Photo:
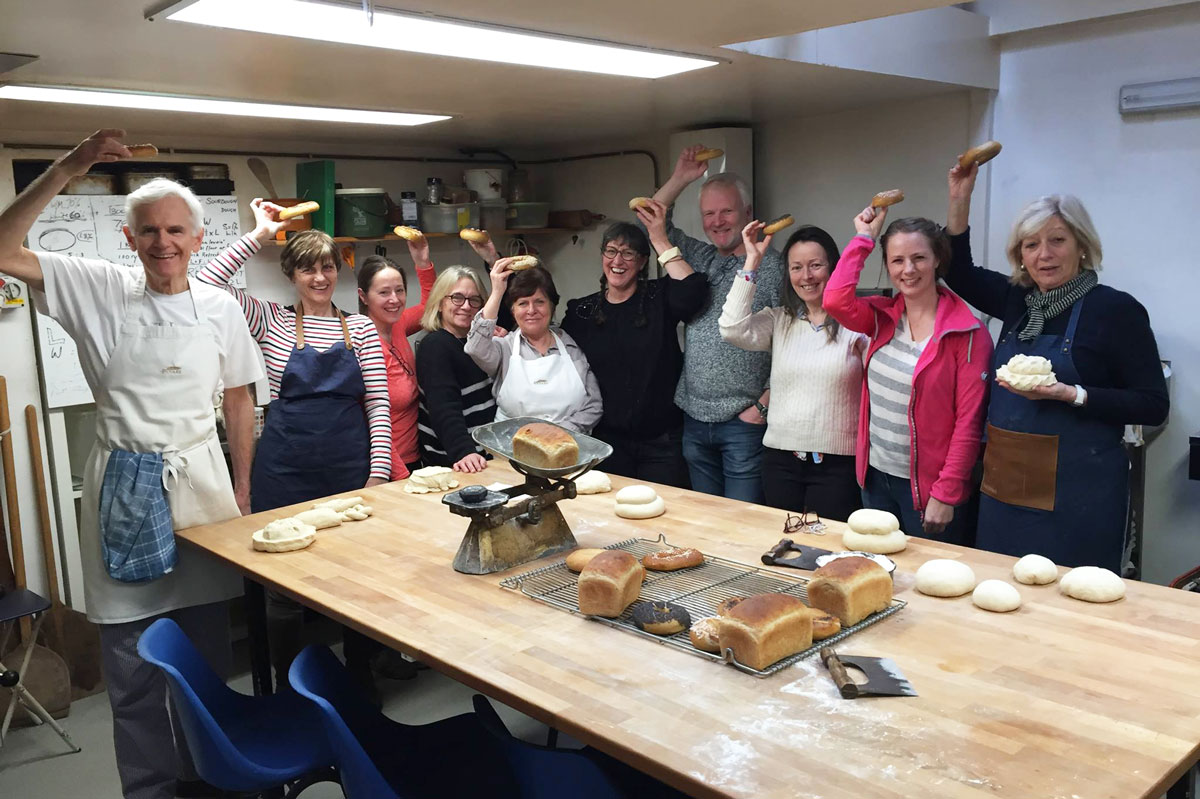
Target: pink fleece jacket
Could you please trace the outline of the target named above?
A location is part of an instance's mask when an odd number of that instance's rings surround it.
[[[950,505],[959,505],[968,499],[970,475],[979,453],[989,385],[989,371],[993,347],[989,333],[963,300],[941,284],[933,335],[916,364],[908,413],[912,464],[911,480],[914,508],[923,511],[930,496]],[[891,339],[905,307],[904,297],[856,297],[857,282],[866,260],[875,246],[874,241],[860,234],[847,245],[825,289],[823,304],[828,313],[849,329],[871,336],[866,363]],[[868,383],[864,378],[856,450],[857,478],[862,486],[869,462],[869,431],[870,403]]]

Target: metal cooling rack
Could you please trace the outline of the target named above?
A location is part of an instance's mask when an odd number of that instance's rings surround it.
[[[706,554],[704,565],[671,572],[658,572],[647,570],[639,600],[664,601],[676,603],[686,608],[693,620],[716,615],[716,606],[725,599],[765,593],[781,593],[796,596],[808,603],[807,590],[808,578],[785,574]],[[829,638],[814,642],[808,649],[783,659],[762,670],[753,669],[736,661],[730,651],[723,655],[702,651],[692,646],[687,630],[668,636],[655,635],[638,629],[631,619],[632,604],[618,618],[584,617],[710,660],[727,662],[742,671],[762,677],[769,676],[818,652],[821,648],[834,646],[852,635],[897,612],[907,604],[904,600],[893,599],[891,605]],[[577,583],[578,575],[567,569],[564,559],[543,567],[504,579],[499,583],[504,589],[517,590],[534,599],[580,616]],[[640,559],[647,554],[671,548],[661,533],[657,540],[632,538],[610,545],[605,549],[622,549]]]

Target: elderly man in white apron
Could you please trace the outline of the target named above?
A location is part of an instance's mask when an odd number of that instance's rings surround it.
[[[224,292],[189,280],[186,269],[203,236],[202,208],[188,190],[167,180],[153,182],[127,198],[125,234],[144,269],[25,249],[21,243],[39,214],[72,176],[85,173],[94,163],[130,157],[118,130],[101,130],[54,164],[0,215],[0,271],[29,283],[40,310],[58,320],[77,343],[82,368],[97,404],[97,440],[86,466],[80,535],[88,618],[100,625],[103,665],[113,712],[117,764],[125,797],[176,797],[177,782],[196,779],[180,730],[169,714],[165,680],[157,669],[137,657],[136,642],[148,625],[164,615],[174,617],[218,671],[229,667],[228,599],[240,592],[237,574],[199,552],[175,549],[172,530],[235,517],[247,507],[253,412],[247,385],[263,376],[254,345],[235,301]],[[222,387],[236,493],[217,438],[213,402]]]

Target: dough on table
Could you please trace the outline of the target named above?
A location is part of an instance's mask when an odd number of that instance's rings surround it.
[[[338,526],[342,523],[342,515],[331,507],[317,506],[312,509],[300,512],[293,517],[297,521],[310,525],[318,530]]]
[[[1070,597],[1087,602],[1102,603],[1117,601],[1125,596],[1125,582],[1115,573],[1107,569],[1091,566],[1075,567],[1060,579],[1060,591]]]
[[[577,494],[591,494],[606,493],[612,491],[612,486],[610,478],[606,473],[596,470],[590,470],[574,480]]]
[[[616,503],[635,504],[647,504],[653,501],[658,496],[655,490],[649,486],[643,485],[631,485],[620,490],[615,497]]]
[[[276,519],[268,524],[262,529],[252,533],[252,545],[255,550],[270,552],[284,552],[297,550],[307,547],[315,540],[316,528],[292,518]]]
[[[847,520],[848,527],[856,533],[867,535],[885,535],[900,529],[899,521],[895,515],[883,510],[865,508],[854,511]]]
[[[373,508],[362,504],[358,504],[342,511],[340,515],[341,520],[345,522],[352,521],[359,521],[364,520],[373,514]]]
[[[932,559],[921,565],[916,573],[915,588],[921,593],[936,597],[958,597],[970,592],[976,587],[977,578],[970,566],[957,560],[947,559]]]
[[[1055,582],[1059,577],[1057,567],[1049,558],[1035,554],[1029,554],[1019,559],[1014,565],[1013,570],[1014,579],[1023,584],[1032,585],[1047,585]]]
[[[621,517],[631,519],[647,519],[662,515],[665,511],[665,503],[650,486],[642,485],[634,485],[623,488],[615,496],[615,514]]]
[[[978,607],[984,610],[995,612],[1010,612],[1019,608],[1023,602],[1017,588],[1004,581],[995,579],[981,581],[972,594],[972,601]]]
[[[459,483],[452,469],[448,467],[430,466],[413,471],[405,482],[404,487],[405,492],[415,494],[422,494],[434,492],[443,492],[457,487]],[[360,497],[359,503],[363,502]]]
[[[847,529],[842,535],[843,543],[847,550],[868,552],[875,554],[892,554],[904,550],[907,545],[907,537],[902,531],[897,530],[881,535],[866,535]]]
[[[364,502],[363,498],[359,496],[352,497],[344,497],[327,500],[323,502],[314,504],[312,509],[325,508],[329,508],[336,512],[340,513],[344,510]]]

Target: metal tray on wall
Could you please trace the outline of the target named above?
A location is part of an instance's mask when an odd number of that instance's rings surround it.
[[[508,459],[522,473],[545,478],[577,477],[594,467],[612,454],[612,446],[592,436],[568,430],[562,426],[534,417],[519,417],[478,426],[472,433],[473,439],[481,446],[496,456]],[[579,461],[571,466],[551,469],[534,467],[516,459],[512,450],[512,439],[518,429],[529,423],[544,423],[558,428],[571,435],[579,445]]]

